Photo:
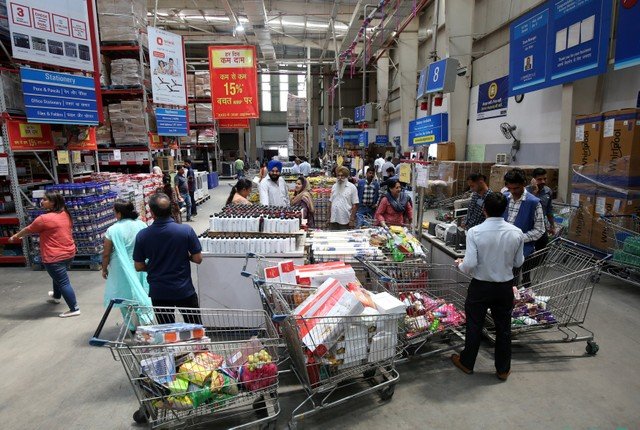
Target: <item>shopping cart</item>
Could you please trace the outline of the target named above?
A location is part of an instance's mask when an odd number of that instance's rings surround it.
[[[572,242],[560,238],[553,241],[545,248],[532,254],[526,260],[516,277],[516,289],[512,319],[512,343],[517,344],[536,344],[587,341],[586,352],[591,355],[596,354],[599,348],[594,339],[594,333],[583,326],[592,296],[594,285],[598,280],[604,260],[595,252]],[[484,333],[491,339],[495,341],[495,327],[492,318],[488,315]],[[553,328],[557,330],[547,330]]]
[[[371,280],[370,288],[375,292],[387,291],[402,301],[409,304],[408,313],[401,325],[400,333],[401,349],[405,358],[429,356],[456,348],[458,345],[451,343],[456,339],[464,341],[464,305],[470,278],[452,265],[430,264],[416,261],[402,262],[384,262],[362,259],[370,274]],[[436,349],[431,348],[427,350],[426,346],[438,344]]]
[[[569,231],[571,223],[580,207],[572,205],[555,202],[552,202],[552,210],[555,226],[555,230],[552,239],[561,237],[566,238]]]
[[[640,286],[640,218],[636,215],[607,215],[599,218],[605,225],[604,231],[608,238],[608,242],[611,246],[607,251],[612,253],[612,257],[605,266],[605,270],[608,275],[629,283]]]
[[[147,423],[150,428],[181,428],[214,422],[217,426],[236,429],[256,426],[265,429],[275,429],[280,409],[278,401],[278,374],[272,362],[277,359],[277,333],[265,311],[197,309],[145,307],[120,299],[114,299],[110,303],[90,343],[94,346],[108,346],[115,360],[121,362],[140,405],[132,418],[139,423]],[[142,326],[138,323],[142,318],[155,324],[174,321],[179,312],[185,322],[204,325],[204,337],[196,340],[180,340],[176,342],[152,344],[141,340]],[[126,305],[125,320],[113,340],[100,338],[101,333],[114,305]],[[135,327],[137,335],[132,335],[131,327]],[[195,327],[193,333],[203,330]]]

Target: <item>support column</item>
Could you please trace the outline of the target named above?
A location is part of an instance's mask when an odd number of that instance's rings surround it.
[[[328,141],[329,131],[333,125],[331,123],[331,109],[329,101],[329,90],[332,80],[329,74],[323,74],[322,80],[323,78],[322,92],[323,120],[323,127],[320,136],[324,139],[325,143],[325,150],[328,149]],[[326,73],[331,69],[328,67],[323,67],[323,72]]]
[[[388,129],[389,119],[387,114],[388,110],[387,106],[389,91],[389,62],[388,51],[384,51],[386,52],[378,59],[376,72],[377,74],[377,102],[379,105],[377,127],[377,134],[382,135],[388,135]]]
[[[466,75],[457,77],[455,91],[448,96],[448,112],[449,116],[450,140],[456,143],[456,160],[466,160],[466,151],[471,78],[472,50],[473,40],[472,35],[475,0],[443,1],[445,9],[445,19],[448,44],[448,56],[456,59],[460,62],[460,66],[468,68]],[[438,52],[440,57],[446,57],[445,52]]]
[[[399,60],[400,96],[400,115],[402,127],[401,138],[401,147],[403,152],[408,151],[409,122],[415,119],[416,115],[416,102],[417,80],[418,69],[417,65],[418,61],[418,20],[414,18],[399,36]]]
[[[250,123],[249,134],[249,150],[250,158],[249,160],[252,164],[257,157],[257,142],[256,129],[257,119],[252,119],[248,122]]]
[[[239,157],[244,160],[245,156],[245,129],[238,129],[238,143]]]
[[[314,157],[318,150],[318,143],[320,139],[320,130],[319,123],[320,119],[319,117],[320,101],[319,76],[311,76],[310,81],[311,87],[310,91],[311,101],[310,105],[311,107],[310,117],[311,121],[311,129],[309,147],[309,151],[310,161]]]

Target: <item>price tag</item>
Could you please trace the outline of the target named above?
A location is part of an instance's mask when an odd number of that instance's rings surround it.
[[[78,164],[82,163],[81,154],[81,152],[79,151],[72,151],[72,163],[74,164]]]
[[[68,165],[69,163],[69,151],[65,150],[58,150],[57,153],[58,164],[63,165],[63,164]]]
[[[121,150],[117,149],[116,149],[113,151],[114,161],[120,161],[121,159]]]

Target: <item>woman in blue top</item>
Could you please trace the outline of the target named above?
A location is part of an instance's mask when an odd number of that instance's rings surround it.
[[[132,256],[137,233],[148,226],[138,218],[138,214],[135,210],[132,202],[121,200],[117,200],[114,205],[114,211],[117,222],[106,230],[104,244],[102,277],[107,280],[104,297],[105,308],[113,298],[121,298],[137,302],[140,306],[151,306],[146,272],[136,272]],[[138,325],[151,324],[153,315],[150,309],[145,312],[138,312]],[[126,306],[120,306],[125,321],[129,320]],[[134,330],[136,325],[129,321],[129,329]]]

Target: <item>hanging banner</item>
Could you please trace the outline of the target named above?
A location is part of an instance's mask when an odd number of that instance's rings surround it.
[[[541,5],[514,21],[510,26],[509,95],[513,96],[573,81],[606,72],[608,45],[611,28],[612,0],[549,0]]]
[[[637,26],[640,21],[640,1],[636,0],[620,0],[619,2],[616,32],[615,62],[614,69],[617,70],[640,64],[640,39]]]
[[[160,150],[164,149],[164,144],[162,140],[158,134],[154,133],[149,133],[149,143],[150,149]]]
[[[6,6],[14,58],[46,64],[87,71],[95,72],[92,58],[92,44],[89,32],[90,19],[86,0],[7,0]]]
[[[70,142],[67,147],[68,150],[77,151],[96,151],[97,149],[96,129],[94,127],[90,127],[87,132],[83,139],[79,141],[75,139]]]
[[[9,140],[9,144],[12,150],[54,150],[54,144],[50,126],[45,124],[33,124],[18,120],[6,120]]]
[[[259,110],[257,89],[256,46],[243,45],[239,46],[209,46],[209,61],[212,96],[212,106],[214,119],[259,118]]]
[[[183,44],[182,36],[153,27],[147,27],[148,34],[151,70],[151,75],[153,99],[154,103],[182,106],[187,106],[186,79]]]
[[[477,114],[477,120],[481,120],[486,119],[507,116],[508,98],[508,76],[507,76],[479,85],[478,95]]]
[[[250,128],[249,119],[232,119],[230,120],[218,120],[218,124],[220,128],[246,129]]]

